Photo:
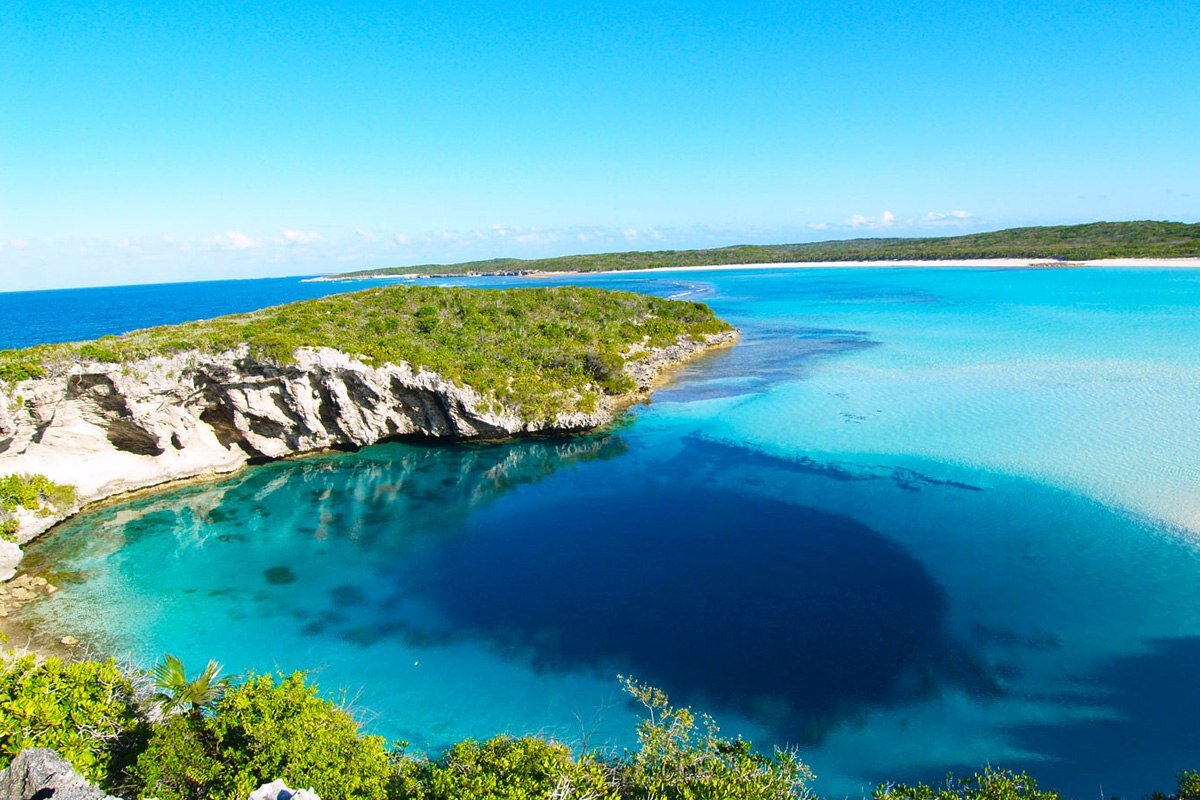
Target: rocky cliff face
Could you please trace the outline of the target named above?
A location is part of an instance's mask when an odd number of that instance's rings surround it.
[[[94,787],[76,771],[72,765],[52,750],[41,748],[23,750],[17,754],[8,767],[0,771],[0,800],[44,800],[49,797],[58,800],[120,800]]]
[[[253,358],[246,349],[217,354],[187,353],[124,364],[84,363],[64,374],[23,382],[0,394],[0,474],[33,473],[76,487],[80,505],[169,482],[230,472],[255,459],[273,459],[334,447],[361,447],[395,436],[415,435],[446,439],[497,438],[542,432],[587,430],[609,423],[617,412],[644,394],[663,370],[708,349],[733,341],[737,333],[728,331],[698,342],[683,337],[671,347],[650,351],[625,367],[640,388],[629,396],[604,396],[594,412],[563,412],[550,419],[532,418],[428,371],[414,370],[409,364],[371,366],[334,349],[301,349],[292,364],[280,365]],[[77,509],[47,515],[21,514],[18,540],[28,541]]]
[[[121,800],[92,785],[73,768],[72,764],[52,750],[45,748],[31,748],[20,751],[8,767],[0,771],[0,800]],[[283,780],[276,780],[262,786],[250,794],[248,800],[321,800],[312,789],[289,789]]]

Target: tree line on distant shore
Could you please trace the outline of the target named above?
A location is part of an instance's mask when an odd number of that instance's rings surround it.
[[[324,697],[303,673],[226,678],[215,661],[191,678],[180,660],[170,656],[151,671],[125,669],[112,660],[67,661],[29,656],[0,661],[0,769],[26,748],[51,748],[70,761],[81,774],[113,794],[132,800],[244,800],[256,788],[279,778],[293,787],[312,787],[323,800],[813,800],[812,772],[793,749],[762,754],[741,738],[723,737],[710,717],[671,704],[663,692],[628,678],[620,679],[628,696],[642,711],[637,748],[612,757],[594,752],[575,753],[563,743],[536,737],[498,736],[483,742],[465,739],[434,758],[410,754],[402,743],[387,744],[381,737],[362,734],[349,708]],[[874,791],[873,800],[1058,800],[1055,792],[1042,789],[1026,774],[990,768],[980,773],[934,786],[887,784]],[[1200,800],[1200,772],[1186,772],[1172,793],[1151,795],[1152,800]]]
[[[534,271],[553,272],[584,272],[760,263],[990,259],[994,258],[1047,259],[1074,261],[1116,258],[1200,258],[1200,224],[1158,221],[1133,221],[1125,222],[1101,222],[1079,225],[1026,227],[948,237],[893,238],[863,238],[796,244],[762,245],[739,245],[708,249],[618,252],[533,259],[503,258],[446,265],[434,264],[355,271],[337,277],[362,277],[372,275],[392,275],[494,273]]]

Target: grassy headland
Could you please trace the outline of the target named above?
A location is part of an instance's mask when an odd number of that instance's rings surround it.
[[[492,290],[399,286],[343,294],[203,321],[147,329],[87,342],[46,345],[0,352],[0,381],[9,383],[62,371],[81,361],[123,363],[189,351],[224,352],[247,344],[257,355],[287,364],[299,347],[332,347],[376,365],[404,362],[429,369],[457,383],[536,413],[584,408],[597,399],[597,391],[616,396],[634,388],[622,367],[640,348],[670,346],[681,336],[698,337],[731,329],[703,304],[660,299],[633,293],[574,287]]]
[[[1028,227],[949,237],[901,238],[864,238],[797,244],[763,245],[739,245],[708,249],[623,252],[566,256],[530,260],[503,258],[446,265],[434,264],[357,271],[336,276],[350,278],[374,275],[458,274],[521,271],[562,272],[584,272],[757,263],[941,260],[1008,258],[1087,260],[1114,258],[1173,258],[1200,257],[1200,223],[1149,221],[1101,222],[1080,225]]]

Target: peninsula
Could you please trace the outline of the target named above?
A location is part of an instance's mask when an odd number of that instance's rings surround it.
[[[433,264],[365,270],[329,276],[338,280],[393,276],[501,275],[558,272],[570,273],[767,264],[829,264],[987,261],[1005,260],[1017,263],[1093,262],[1116,259],[1193,260],[1200,267],[1200,223],[1153,221],[1124,221],[1076,225],[1024,227],[958,236],[913,238],[860,238],[799,244],[739,245],[707,249],[621,252],[564,256],[530,260],[506,258],[450,264]]]
[[[85,504],[171,482],[232,472],[250,462],[340,447],[359,447],[400,436],[461,439],[589,430],[609,423],[620,410],[644,397],[660,372],[705,350],[732,342],[738,333],[700,303],[660,299],[632,293],[573,287],[488,290],[399,286],[325,297],[217,319],[143,330],[93,341],[0,351],[0,477],[7,476],[0,516],[8,542],[0,544],[0,580],[8,578],[19,555],[13,544],[30,540]]]

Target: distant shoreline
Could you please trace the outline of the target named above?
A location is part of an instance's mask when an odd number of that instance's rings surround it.
[[[1200,267],[1200,223],[1136,220],[1017,228],[953,236],[914,237],[871,237],[788,244],[734,244],[721,247],[588,253],[537,258],[501,257],[447,264],[431,263],[367,269],[328,275],[327,279],[396,276],[440,277],[457,276],[517,277],[555,273],[595,272],[599,273],[672,269],[825,268],[1009,268],[1093,266],[1122,266],[1158,268]]]
[[[1049,259],[1028,259],[1006,258],[948,260],[817,261],[746,264],[724,264],[684,267],[657,267],[644,269],[612,270],[589,272],[543,272],[542,275],[566,274],[617,274],[647,272],[720,271],[746,269],[770,269],[835,268],[858,269],[885,268],[901,269],[910,268],[923,269],[932,268],[949,269],[1024,268],[1053,269],[1108,267],[1141,268],[1200,269],[1200,257],[1194,258],[1164,259],[1132,258],[1128,259],[1106,259],[1082,261],[1064,261]]]
[[[991,268],[1054,269],[1100,268],[1158,269],[1200,269],[1200,257],[1183,258],[1126,258],[1067,261],[1047,259],[995,258],[949,260],[806,261],[721,264],[690,266],[675,266],[610,270],[534,270],[461,273],[425,273],[403,274],[385,273],[348,276],[331,275],[305,279],[306,282],[333,282],[379,280],[404,280],[427,278],[543,277],[569,275],[606,275],[640,273],[725,271],[755,269],[802,269],[806,268],[863,269],[881,268],[900,269],[987,269]]]

